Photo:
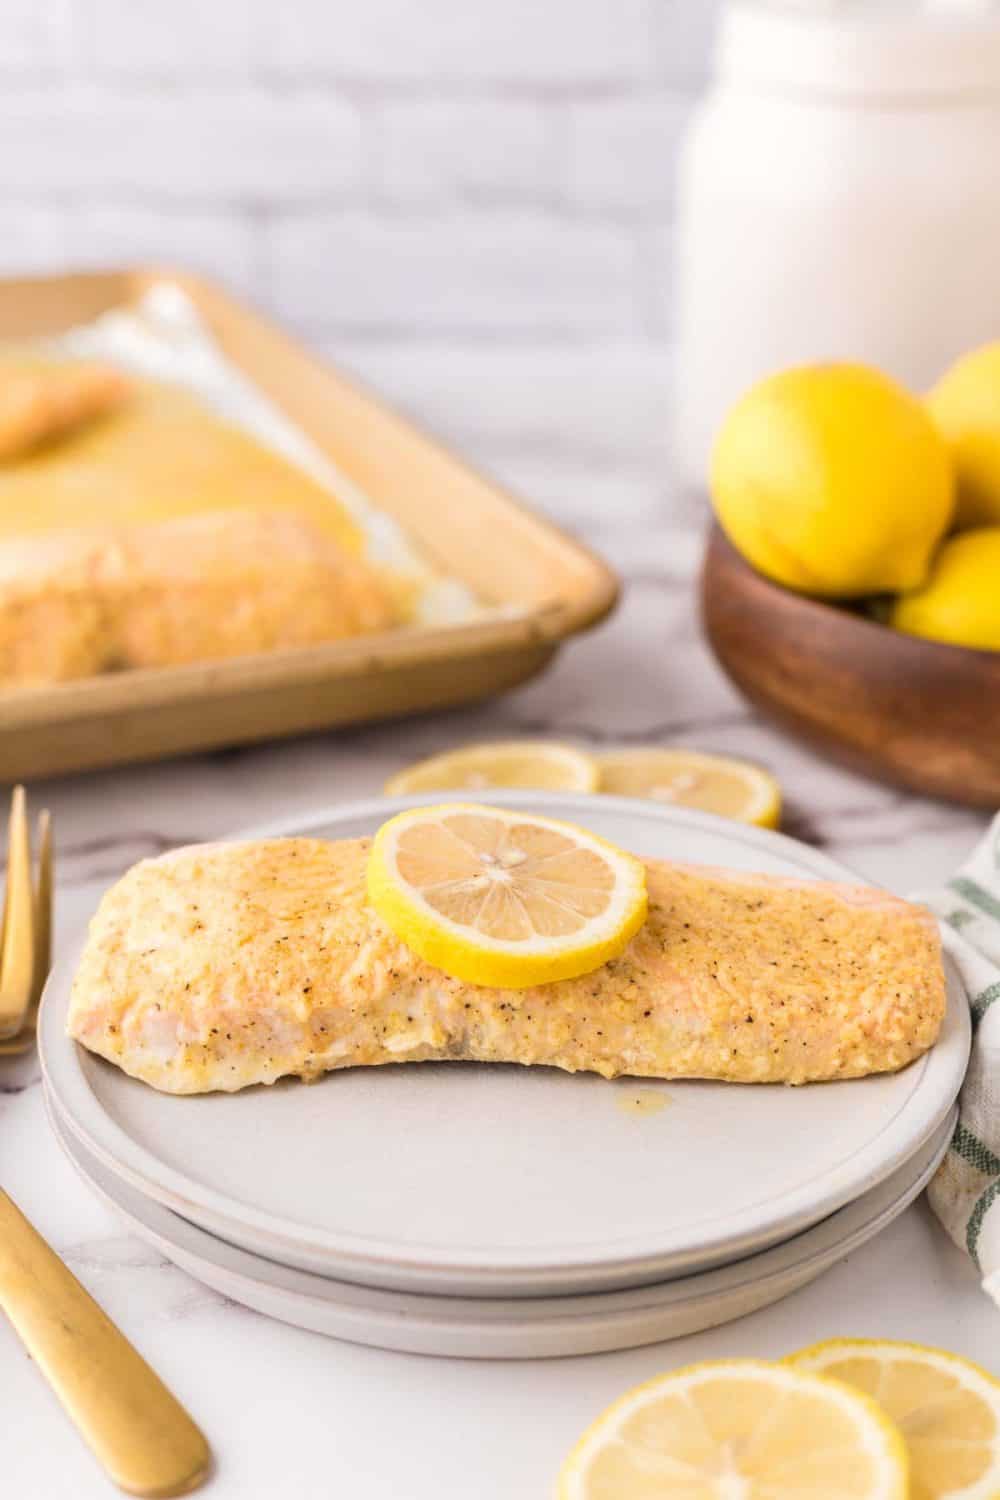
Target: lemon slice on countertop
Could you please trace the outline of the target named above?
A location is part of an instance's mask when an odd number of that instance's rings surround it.
[[[768,828],[778,827],[781,811],[781,790],[776,780],[761,768],[740,760],[678,748],[643,747],[606,752],[597,756],[601,792],[636,797],[645,797],[675,805],[686,806]]]
[[[1000,1493],[1000,1382],[978,1366],[949,1353],[911,1343],[862,1339],[838,1339],[814,1345],[789,1358],[792,1365],[841,1380],[878,1401],[901,1431],[909,1452],[912,1500],[996,1500]]]
[[[659,1377],[628,1392],[600,1416],[570,1453],[561,1470],[557,1500],[715,1500],[803,1500],[807,1497],[842,1500],[904,1500],[908,1496],[906,1451],[898,1431],[873,1400],[841,1384],[782,1365],[746,1358],[693,1365]]]
[[[495,788],[539,789],[568,792],[591,792],[597,789],[598,773],[593,757],[568,745],[543,741],[510,741],[461,747],[416,763],[398,773],[385,784],[385,795],[402,795],[454,789],[474,791]]]
[[[374,908],[400,939],[427,961],[455,978],[490,987],[523,988],[589,973],[623,951],[646,917],[647,901],[643,863],[587,831],[559,820],[497,808],[458,803],[412,810],[390,819],[376,834],[368,864],[368,892]]]

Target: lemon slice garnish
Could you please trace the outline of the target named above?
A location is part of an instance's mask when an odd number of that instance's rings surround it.
[[[804,1500],[805,1496],[845,1500],[904,1500],[907,1495],[907,1458],[900,1434],[874,1401],[845,1386],[791,1367],[747,1359],[697,1364],[660,1377],[627,1393],[596,1420],[565,1461],[558,1485],[558,1500],[701,1500]]]
[[[597,756],[600,777],[599,788],[603,793],[649,798],[668,804],[694,808],[764,827],[777,828],[781,811],[780,786],[769,773],[745,761],[681,749],[645,747],[607,752]]]
[[[843,1339],[816,1344],[791,1357],[791,1364],[841,1380],[878,1401],[900,1430],[909,1451],[912,1500],[996,1500],[1000,1493],[1000,1382],[973,1363],[943,1351],[911,1343],[861,1339]]]
[[[490,788],[514,788],[582,792],[591,792],[597,789],[598,773],[593,757],[568,745],[541,741],[512,741],[461,747],[413,764],[390,779],[385,786],[385,795],[402,795],[447,790],[475,791]]]
[[[587,831],[555,819],[484,806],[457,803],[403,812],[383,825],[374,841],[368,865],[368,892],[374,908],[400,939],[427,961],[456,978],[491,987],[523,988],[589,973],[622,952],[645,918],[647,903],[643,863]]]

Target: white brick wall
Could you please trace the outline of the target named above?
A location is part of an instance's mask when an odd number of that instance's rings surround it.
[[[61,207],[23,199],[5,193],[0,200],[0,274],[17,275],[25,270],[44,272],[63,270],[65,263],[65,246],[67,242],[67,216]]]
[[[616,225],[571,223],[556,215],[522,210],[496,210],[470,218],[457,213],[378,217],[368,213],[283,215],[271,231],[272,287],[277,310],[300,326],[393,332],[516,335],[528,332],[570,337],[635,330],[634,247],[629,235]]]
[[[650,341],[620,340],[561,346],[534,341],[498,346],[492,340],[472,347],[451,341],[423,339],[406,342],[366,342],[341,339],[323,347],[371,386],[384,391],[403,411],[420,415],[443,438],[504,454],[520,453],[539,461],[572,457],[595,466],[642,466],[665,456],[664,410],[669,392],[669,353]]]
[[[248,216],[197,210],[178,211],[166,206],[131,205],[82,206],[73,210],[68,240],[74,265],[97,268],[133,263],[188,266],[218,279],[238,292],[254,298],[260,285],[258,237]]]
[[[715,0],[226,0],[0,0],[0,273],[151,258],[206,270],[249,295],[557,512],[623,518],[645,514],[663,493],[672,203],[676,148],[705,71]]]
[[[114,78],[162,77],[198,81],[221,75],[248,76],[258,55],[256,17],[261,7],[232,0],[88,0],[74,0],[80,20],[79,58],[94,70]]]
[[[29,75],[48,72],[57,67],[69,64],[71,59],[69,14],[70,0],[4,0],[0,15],[0,67],[6,72],[17,71]]]
[[[366,78],[376,84],[394,81],[465,83],[504,80],[521,83],[574,85],[629,80],[643,76],[650,68],[652,13],[661,0],[447,0],[369,0],[349,5],[346,0],[290,0],[266,6],[265,35],[272,37],[275,64],[293,74],[318,70],[346,79]]]
[[[691,92],[677,87],[647,92],[639,91],[568,104],[565,118],[569,144],[566,168],[566,190],[568,201],[583,211],[599,211],[614,215],[656,219],[668,214],[673,196],[676,153],[691,106]]]
[[[259,89],[122,88],[89,82],[59,89],[1,90],[0,101],[0,189],[41,195],[62,194],[78,202],[130,202],[138,198],[170,208],[176,203],[287,206],[329,203],[358,188],[361,162],[361,121],[355,106],[311,88],[287,99]]]
[[[558,124],[562,113],[544,101],[505,98],[421,97],[386,100],[373,122],[370,188],[379,205],[397,210],[429,205],[487,208],[500,203],[546,202],[559,176]]]

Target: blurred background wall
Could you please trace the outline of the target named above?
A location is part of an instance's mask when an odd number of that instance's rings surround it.
[[[669,378],[671,217],[676,146],[706,71],[715,0],[18,0],[0,0],[0,273],[163,259],[213,274],[273,313],[551,512],[608,525],[643,519],[662,508],[669,486],[666,412]]]

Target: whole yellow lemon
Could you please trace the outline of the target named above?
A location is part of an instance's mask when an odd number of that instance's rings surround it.
[[[954,363],[927,395],[927,406],[949,445],[957,478],[956,525],[960,528],[1000,524],[1000,342],[994,342],[971,352]]]
[[[890,615],[890,623],[901,631],[953,644],[989,650],[1000,650],[1000,525],[966,531],[950,538],[938,552],[926,584],[896,600]]]
[[[953,473],[946,445],[922,403],[885,375],[858,364],[828,364],[789,369],[756,383],[731,409],[718,436],[712,457],[710,483],[716,514],[729,539],[758,570],[790,588],[819,595],[845,597],[912,589],[924,581],[934,549],[951,522],[954,503]]]

